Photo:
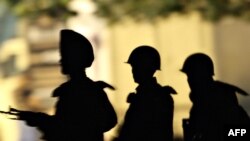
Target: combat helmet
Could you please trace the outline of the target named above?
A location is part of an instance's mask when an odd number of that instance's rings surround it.
[[[127,62],[126,63],[130,64],[132,66],[146,66],[152,68],[154,70],[160,70],[160,56],[158,52],[155,48],[151,47],[152,46],[142,45],[144,46],[140,46],[134,49],[130,55]]]
[[[88,39],[82,35],[81,34],[69,29],[62,29],[60,33],[60,53],[62,58],[61,60],[66,62],[72,64],[80,65],[85,68],[90,67],[94,59],[94,55],[92,46]]]
[[[202,53],[196,53],[191,55],[185,60],[185,61],[181,70],[183,72],[187,74],[189,74],[193,73],[193,74],[197,73],[201,74],[205,74],[209,76],[213,76],[214,74],[214,68],[212,59],[207,55]]]

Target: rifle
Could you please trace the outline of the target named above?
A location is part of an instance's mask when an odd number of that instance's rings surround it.
[[[16,120],[20,120],[19,115],[20,117],[20,114],[22,111],[16,109],[9,106],[9,111],[1,111],[0,109],[0,114],[8,115],[15,116],[17,117],[13,118],[9,118],[9,119]]]
[[[34,127],[38,127],[40,131],[44,133],[43,137],[42,138],[44,139],[53,141],[55,137],[53,130],[54,129],[53,126],[50,126],[52,122],[50,116],[43,113],[39,113],[30,111],[25,111],[19,110],[11,107],[10,106],[8,111],[0,111],[0,114],[3,114],[9,116],[15,116],[15,118],[10,118],[8,119],[17,120],[21,120],[25,121],[28,126]],[[48,121],[49,118],[49,123]]]

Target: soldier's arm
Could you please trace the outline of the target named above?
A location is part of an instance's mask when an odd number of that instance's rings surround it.
[[[107,96],[107,95],[103,89],[106,88],[110,88],[108,89],[114,90],[115,88],[107,83],[102,81],[100,81],[96,82],[96,83],[98,90],[99,88],[101,104],[100,108],[101,113],[100,114],[102,118],[101,121],[102,121],[101,123],[103,131],[104,132],[108,131],[112,128],[117,124],[117,116],[115,111]]]
[[[157,120],[158,124],[157,122],[158,127],[155,128],[158,128],[160,134],[159,135],[159,139],[167,139],[169,141],[173,141],[173,121],[174,107],[174,103],[172,98],[170,95],[165,97],[159,102],[158,116],[159,115]]]
[[[39,129],[43,131],[47,131],[48,129],[52,129],[52,126],[56,126],[57,124],[55,118],[55,116],[52,116],[44,113],[38,112],[26,111],[22,111],[18,110],[19,114],[18,113],[19,120],[24,120],[27,124],[28,125],[33,127],[37,127]],[[63,87],[64,88],[66,84],[67,83],[63,84],[54,90],[52,94],[52,97],[60,97],[61,93],[64,91]]]
[[[60,125],[57,120],[56,121],[54,116],[46,115],[48,114],[38,112],[22,111],[19,115],[20,120],[24,120],[28,126],[35,127],[42,132],[42,137],[40,138],[47,140],[53,140],[54,137],[56,137],[58,130],[59,128],[60,130]]]
[[[52,120],[53,120],[53,116],[48,115],[44,113],[39,112],[23,111],[19,111],[18,116],[18,120],[23,120],[30,126],[39,127],[37,128],[42,127],[48,125],[46,124],[51,124]]]
[[[105,92],[103,91],[102,95],[101,93],[102,97],[102,119],[103,117],[102,121],[103,121],[102,123],[104,132],[108,131],[114,127],[117,123],[117,116],[115,111],[107,96]]]
[[[155,130],[157,131],[155,137],[156,139],[160,141],[163,140],[173,141],[173,122],[174,106],[174,102],[170,94],[170,93],[175,94],[176,94],[176,91],[170,87],[163,87],[161,96],[160,97],[157,103],[157,105],[155,111],[156,112],[155,115]]]

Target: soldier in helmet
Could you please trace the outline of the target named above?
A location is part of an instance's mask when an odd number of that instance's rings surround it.
[[[195,53],[187,58],[184,63],[183,68],[180,70],[187,75],[187,79],[190,89],[191,89],[190,98],[193,104],[190,113],[188,129],[186,129],[188,134],[186,137],[186,141],[223,141],[223,129],[228,125],[244,125],[249,124],[249,118],[247,114],[239,104],[236,96],[236,92],[244,95],[248,95],[246,92],[235,86],[218,81],[213,80],[214,68],[213,63],[210,57],[205,54],[201,53]],[[185,128],[184,130],[184,136],[185,134]]]
[[[119,141],[173,141],[173,117],[174,103],[172,98],[170,94],[176,94],[175,90],[168,86],[161,86],[153,76],[156,70],[160,70],[160,56],[156,49],[152,47],[148,46],[140,46],[134,49],[128,59],[127,63],[131,65],[134,81],[139,85],[136,89],[136,93],[131,93],[128,95],[127,102],[130,103],[129,109],[127,110],[123,125],[121,128],[119,136],[117,139]]]
[[[108,88],[115,89],[107,83],[101,81],[95,82],[90,79],[86,76],[85,69],[91,66],[94,59],[93,49],[91,44],[83,35],[71,30],[65,29],[61,31],[60,48],[62,73],[68,76],[69,80],[54,90],[53,97],[57,97],[58,101],[56,105],[56,111],[55,115],[51,116],[41,113],[37,113],[24,111],[19,113],[19,119],[24,120],[31,126],[38,127],[43,133],[43,139],[50,141],[80,141],[84,140],[89,141],[103,141],[103,133],[109,130],[115,126],[117,122],[116,114],[103,89],[107,87]]]

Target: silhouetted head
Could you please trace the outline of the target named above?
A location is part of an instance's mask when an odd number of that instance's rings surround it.
[[[60,31],[60,50],[61,58],[60,62],[62,67],[62,73],[65,74],[71,74],[76,72],[83,71],[85,68],[90,67],[94,59],[93,49],[91,44],[88,40],[87,38],[86,38],[82,35],[72,30],[66,29]]]
[[[185,61],[183,66],[181,70],[183,72],[188,76],[188,82],[191,88],[192,87],[196,87],[197,85],[201,85],[205,83],[206,83],[211,80],[213,75],[214,75],[214,68],[213,63],[211,58],[205,54],[201,53],[196,53],[191,55],[185,60]]]
[[[140,46],[138,47],[132,51],[127,62],[128,63],[132,66],[132,71],[134,79],[134,81],[138,83],[142,83],[153,76],[156,70],[160,70],[160,56],[157,50],[150,46]]]

